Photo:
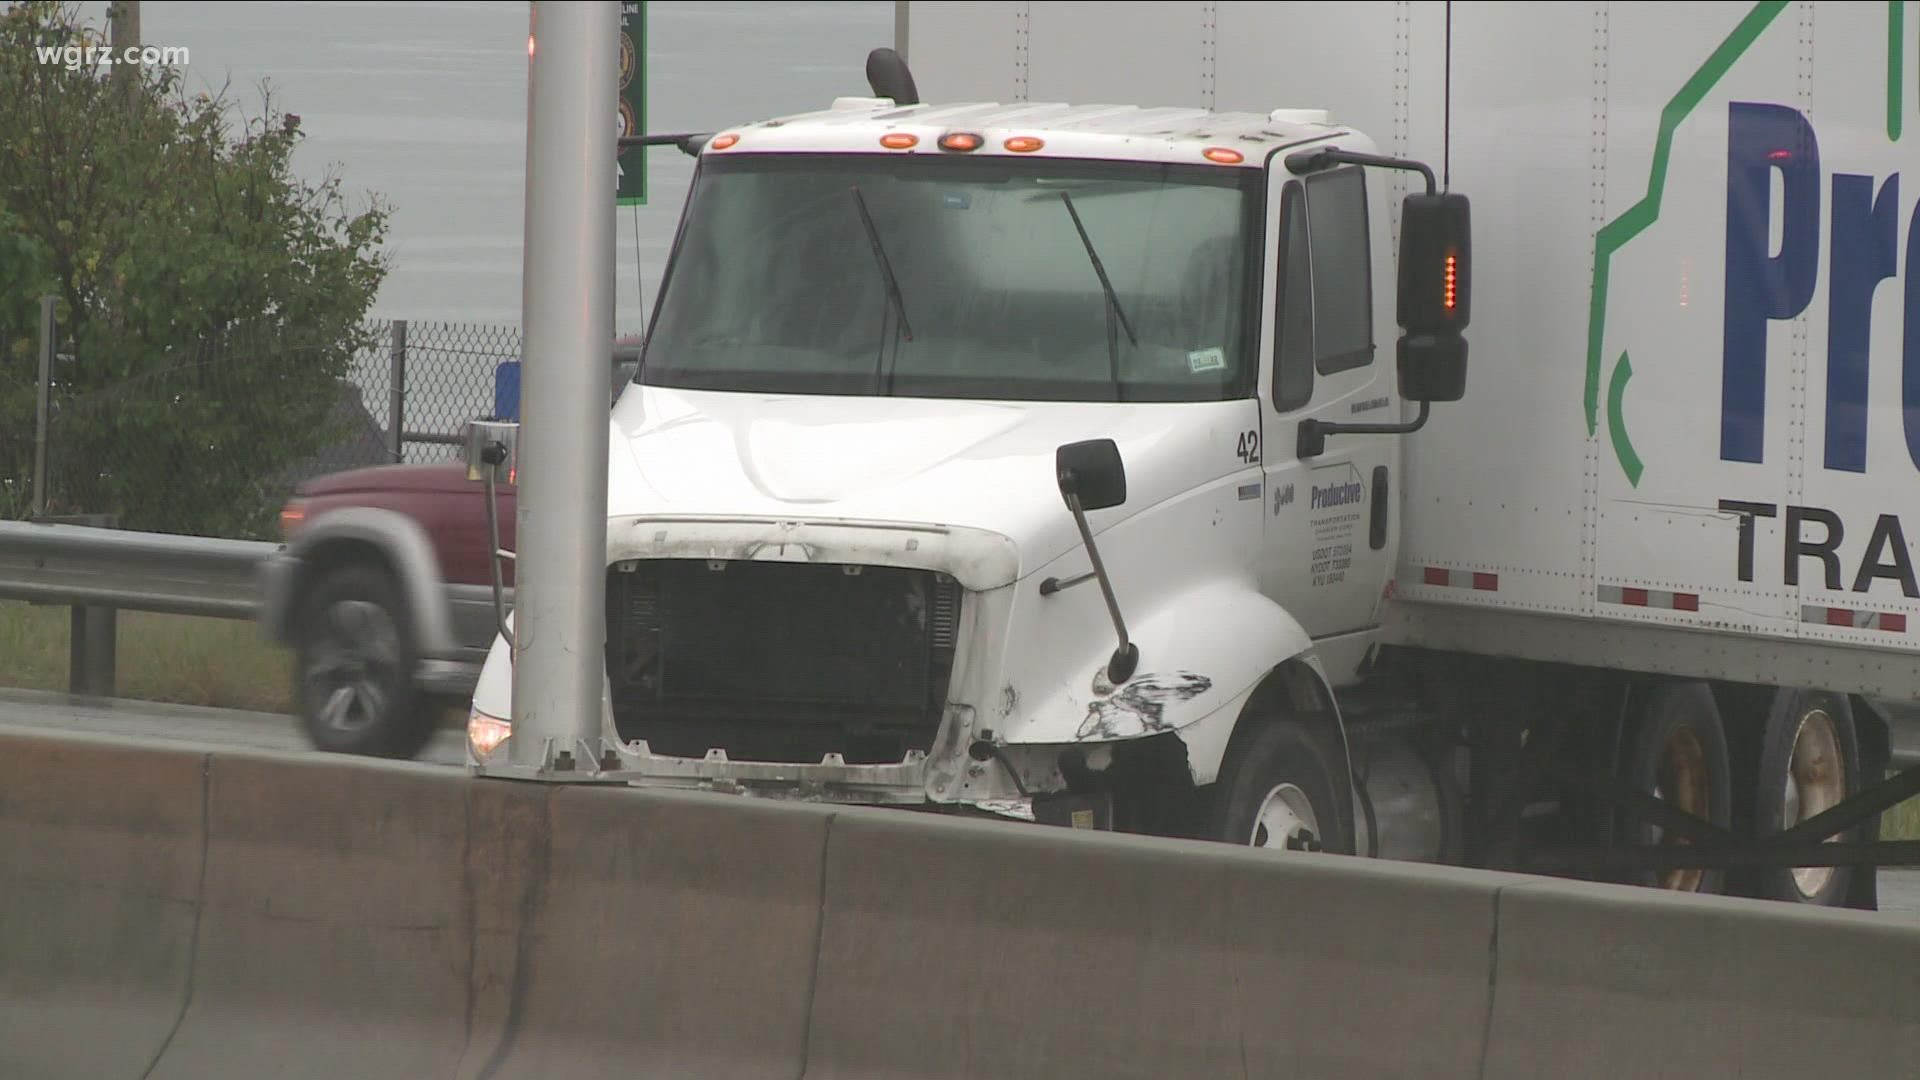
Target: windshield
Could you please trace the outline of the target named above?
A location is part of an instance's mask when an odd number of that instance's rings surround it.
[[[1251,392],[1254,345],[1243,318],[1251,286],[1261,173],[1248,169],[1002,157],[970,158],[919,155],[783,154],[709,158],[701,166],[637,378],[648,385],[757,392],[1086,401],[1199,401],[1242,397]]]

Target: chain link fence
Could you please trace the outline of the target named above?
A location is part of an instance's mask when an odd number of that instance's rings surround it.
[[[457,459],[463,429],[469,419],[496,415],[496,389],[505,365],[519,362],[523,348],[519,328],[495,324],[459,324],[397,320],[370,324],[379,344],[356,353],[349,378],[362,392],[367,413],[387,438],[391,459],[417,464]],[[394,416],[400,417],[398,443],[394,442]],[[510,374],[505,381],[515,385]]]
[[[457,462],[465,423],[476,417],[516,416],[521,333],[513,326],[392,320],[361,323],[346,341],[297,342],[267,330],[228,333],[181,354],[127,365],[116,358],[55,355],[46,394],[44,515],[110,514],[122,529],[252,539],[278,538],[277,511],[300,484],[319,476],[374,466]],[[34,513],[38,376],[0,366],[0,518],[22,519]],[[629,379],[637,356],[637,335],[622,334],[616,343],[610,392]]]

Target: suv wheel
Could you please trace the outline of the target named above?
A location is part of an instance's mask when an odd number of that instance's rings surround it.
[[[434,733],[434,717],[413,681],[416,652],[397,585],[384,570],[362,563],[324,569],[305,591],[299,613],[296,698],[302,721],[312,744],[323,751],[395,758],[415,758]]]

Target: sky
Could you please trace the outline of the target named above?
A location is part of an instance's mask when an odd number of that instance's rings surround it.
[[[245,115],[258,116],[265,91],[281,111],[298,114],[307,139],[295,157],[296,168],[313,181],[334,170],[360,205],[374,192],[394,211],[387,251],[393,265],[370,317],[518,325],[520,321],[526,102],[527,3],[201,2],[146,0],[140,6],[143,44],[186,47],[185,89],[226,94]],[[868,49],[892,43],[894,6],[892,2],[790,3],[653,3],[647,4],[647,127],[653,131],[709,131],[732,123],[824,107],[835,95],[867,93],[862,68]],[[616,327],[630,332],[644,325],[690,176],[690,160],[669,148],[650,153],[648,206],[617,210]],[[106,3],[77,4],[83,15],[103,26]]]

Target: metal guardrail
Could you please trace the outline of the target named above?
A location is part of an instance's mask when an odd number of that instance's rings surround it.
[[[107,527],[103,516],[35,522],[0,521],[0,599],[23,600],[39,604],[72,606],[69,691],[92,696],[110,696],[115,688],[117,610],[136,610],[246,620],[257,617],[257,574],[260,563],[280,547],[276,543],[124,531]],[[1893,733],[1892,763],[1897,769],[1920,765],[1920,707],[1876,703],[1886,715]]]
[[[70,690],[77,694],[108,696],[113,693],[118,609],[236,619],[253,619],[257,610],[257,573],[261,562],[279,548],[275,543],[123,531],[95,524],[0,521],[0,598],[73,607],[70,653]]]

